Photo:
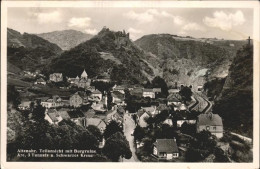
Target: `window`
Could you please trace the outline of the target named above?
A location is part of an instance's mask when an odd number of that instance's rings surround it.
[[[213,130],[216,130],[216,127],[214,125]]]

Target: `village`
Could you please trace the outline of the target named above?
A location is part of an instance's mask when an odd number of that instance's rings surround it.
[[[52,125],[57,125],[63,120],[69,120],[82,127],[95,126],[103,133],[111,121],[117,122],[122,128],[125,136],[129,143],[132,154],[131,159],[120,159],[123,161],[175,161],[180,162],[185,161],[185,154],[191,143],[192,138],[195,138],[197,134],[206,131],[210,133],[208,139],[217,140],[217,144],[223,151],[227,152],[225,143],[220,141],[225,133],[221,117],[211,112],[212,103],[206,97],[201,86],[193,89],[191,85],[188,87],[181,84],[181,86],[176,85],[175,88],[167,89],[168,96],[162,95],[162,89],[158,87],[156,88],[145,88],[140,85],[133,85],[123,84],[119,85],[111,83],[109,78],[106,75],[90,79],[84,69],[82,74],[74,78],[68,77],[63,77],[62,73],[51,73],[47,79],[44,75],[38,73],[24,72],[24,76],[33,78],[38,77],[34,83],[30,88],[35,89],[48,86],[53,86],[53,84],[65,83],[67,85],[56,86],[57,90],[75,91],[74,93],[66,96],[62,95],[46,95],[40,94],[33,97],[24,97],[18,107],[19,111],[25,111],[38,104],[45,108],[45,119]],[[105,144],[104,138],[99,141],[99,148],[102,148]],[[17,87],[17,91],[23,94],[25,89]],[[101,91],[97,88],[103,87]],[[105,87],[105,84],[111,84]],[[190,97],[188,99],[183,96]]]

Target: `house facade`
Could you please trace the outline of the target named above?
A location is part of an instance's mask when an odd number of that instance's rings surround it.
[[[62,73],[53,73],[52,75],[51,73],[49,77],[50,81],[57,82],[63,81],[63,77]]]
[[[91,93],[92,98],[93,97],[95,97],[99,98],[99,101],[103,100],[102,99],[102,93],[98,90],[97,89]]]
[[[197,132],[200,132],[204,130],[210,131],[212,135],[214,135],[218,138],[224,137],[223,136],[223,131],[224,133],[222,119],[218,114],[213,114],[211,111],[210,113],[204,114],[200,114],[198,117],[196,126],[197,128]]]
[[[70,104],[70,106],[77,107],[79,107],[83,104],[84,98],[77,92],[71,96],[69,100]]]
[[[154,93],[153,89],[144,89],[143,92],[143,97],[146,97],[155,98],[155,91]]]
[[[153,145],[153,155],[159,159],[162,159],[171,160],[179,157],[179,152],[175,139],[156,139],[156,141]]]

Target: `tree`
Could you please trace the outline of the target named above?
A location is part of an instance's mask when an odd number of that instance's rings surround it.
[[[153,140],[150,138],[144,138],[143,141],[144,143],[143,150],[149,154],[151,154],[153,151]]]
[[[195,135],[195,139],[191,140],[189,149],[187,150],[186,155],[186,161],[193,162],[200,161],[204,159],[210,154],[214,153],[214,151],[216,147],[217,144],[216,139],[214,136],[213,137],[209,131],[207,131],[203,130]]]
[[[100,141],[101,141],[103,136],[102,135],[102,134],[99,129],[98,127],[97,129],[97,127],[93,125],[89,125],[86,129],[90,132]]]
[[[186,102],[191,100],[192,92],[190,88],[186,86],[184,86],[180,91],[179,93],[182,97],[185,103],[186,103]]]
[[[181,132],[189,135],[194,135],[192,134],[196,133],[196,125],[194,124],[189,124],[186,122],[184,122],[181,126]]]
[[[144,128],[143,128],[138,125],[137,125],[134,131],[133,136],[134,134],[134,139],[137,141],[141,141],[145,136],[145,132]]]
[[[33,119],[40,122],[44,121],[45,113],[46,108],[42,107],[43,106],[39,103],[41,102],[37,102],[36,106],[35,107],[32,112],[32,119]]]
[[[121,125],[117,122],[113,120],[106,126],[105,132],[104,130],[104,136],[106,140],[112,135],[118,132],[124,133],[123,132],[123,130]]]
[[[152,84],[153,88],[161,88],[161,97],[167,97],[169,93],[168,92],[168,87],[164,79],[158,76],[157,76],[152,80]]]
[[[108,91],[107,94],[107,106],[108,110],[111,110],[112,108],[112,96],[110,91]]]
[[[126,139],[124,135],[120,132],[116,132],[108,138],[103,149],[103,153],[110,159],[115,162],[119,161],[120,156],[122,156],[124,158],[129,159],[132,157],[132,153],[130,149],[129,143]]]
[[[91,133],[87,131],[82,132],[84,133],[78,133],[76,137],[78,141],[77,145],[75,146],[79,149],[97,149],[99,144],[99,143],[96,137]]]
[[[20,103],[21,99],[20,98],[19,92],[17,91],[13,85],[8,85],[7,88],[7,101],[12,103],[14,107],[17,107]]]

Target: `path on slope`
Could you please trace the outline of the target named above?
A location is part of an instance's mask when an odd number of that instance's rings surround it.
[[[135,128],[135,124],[130,115],[126,113],[124,115],[124,135],[125,135],[127,140],[128,140],[132,154],[132,157],[129,159],[123,159],[123,162],[137,162],[139,161],[135,153],[136,151],[134,143],[134,138],[131,134]]]

